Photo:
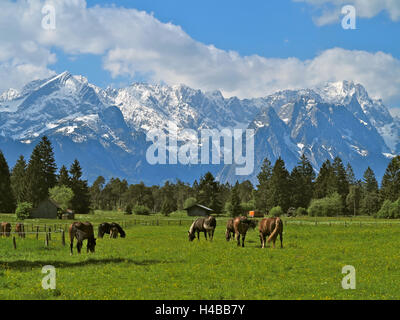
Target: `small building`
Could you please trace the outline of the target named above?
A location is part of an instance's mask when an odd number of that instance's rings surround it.
[[[253,211],[249,211],[248,216],[252,218],[263,217],[264,217],[264,214],[259,211],[255,211],[257,210]]]
[[[33,209],[30,215],[30,218],[37,218],[52,219],[56,219],[60,217],[63,211],[59,204],[57,204],[54,200],[50,199],[46,199],[41,202],[40,203],[37,207]]]
[[[206,216],[210,215],[213,211],[213,210],[209,208],[199,204],[195,204],[185,209],[183,209],[187,211],[188,216]]]
[[[74,211],[70,210],[72,209],[67,209],[62,215],[62,219],[65,220],[73,220],[75,219],[75,215]]]

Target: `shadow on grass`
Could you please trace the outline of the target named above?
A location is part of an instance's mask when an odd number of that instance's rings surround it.
[[[0,265],[6,269],[10,269],[23,270],[35,268],[41,268],[46,265],[51,265],[57,268],[66,268],[87,266],[94,265],[101,265],[113,263],[122,263],[135,265],[140,266],[149,266],[151,265],[162,264],[181,263],[186,261],[180,260],[171,261],[165,260],[136,260],[119,258],[97,259],[90,258],[83,261],[76,262],[62,261],[55,261],[49,260],[43,261],[41,260],[35,261],[18,260],[14,261],[0,261]]]

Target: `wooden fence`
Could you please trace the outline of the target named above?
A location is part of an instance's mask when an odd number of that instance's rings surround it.
[[[25,228],[24,235],[14,231],[10,231],[8,238],[12,239],[13,248],[18,249],[17,239],[23,240],[26,234],[34,234],[33,238],[44,242],[45,247],[48,247],[50,242],[58,242],[65,246],[67,241],[65,239],[70,223],[40,224],[28,223],[23,225]],[[326,221],[317,220],[313,221],[309,220],[299,220],[283,219],[284,225],[315,226],[341,226],[345,227],[354,226],[359,226],[359,227],[377,224],[391,226],[400,226],[400,221],[381,221],[377,220],[365,221],[350,220]],[[189,227],[195,219],[131,219],[133,220],[115,221],[125,229],[134,226],[176,226]],[[217,227],[225,227],[226,219],[218,219],[217,223]],[[95,235],[97,234],[97,228],[100,223],[93,223]]]

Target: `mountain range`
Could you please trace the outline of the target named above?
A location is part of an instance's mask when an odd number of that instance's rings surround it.
[[[317,171],[325,160],[340,156],[345,164],[350,163],[359,179],[369,165],[380,180],[390,159],[400,153],[400,119],[392,116],[381,100],[372,99],[362,85],[348,81],[334,82],[312,89],[288,90],[253,99],[225,98],[220,91],[204,92],[182,85],[172,86],[135,83],[128,87],[119,89],[102,89],[88,82],[86,78],[65,72],[50,78],[31,82],[20,90],[10,89],[0,95],[0,148],[6,156],[10,166],[14,165],[20,154],[28,158],[34,146],[44,134],[48,136],[53,144],[57,165],[70,165],[76,157],[80,161],[86,178],[91,182],[100,175],[108,179],[112,177],[126,178],[131,184],[142,181],[148,184],[161,184],[167,180],[179,179],[191,183],[207,171],[211,171],[222,182],[232,182],[248,179],[255,183],[262,161],[267,157],[273,163],[279,156],[283,158],[289,170],[296,165],[301,155],[305,153]],[[236,176],[236,165],[150,165],[146,159],[146,151],[151,144],[146,138],[146,132],[156,128],[166,132],[171,121],[177,125],[179,133],[184,129],[191,129],[197,132],[202,129],[254,129],[255,157],[255,170],[250,176]],[[178,134],[183,142],[192,138]]]

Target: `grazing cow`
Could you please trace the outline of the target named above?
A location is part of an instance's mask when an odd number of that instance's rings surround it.
[[[69,226],[70,248],[70,254],[73,255],[73,242],[75,237],[77,240],[77,250],[80,255],[81,249],[83,244],[83,240],[87,239],[87,252],[95,253],[96,240],[94,236],[93,225],[89,222],[74,222]]]
[[[237,245],[240,246],[240,236],[242,236],[242,247],[244,247],[245,237],[246,239],[246,234],[249,228],[255,229],[257,222],[258,221],[249,219],[247,217],[243,216],[240,217],[237,217],[233,219],[233,227],[237,240]]]
[[[10,237],[11,230],[12,228],[10,223],[6,222],[2,222],[0,226],[1,235],[6,237]]]
[[[278,217],[274,217],[276,218],[266,218],[261,221],[259,227],[261,246],[263,248],[265,248],[266,241],[268,243],[273,242],[273,246],[275,249],[275,242],[277,238],[278,234],[280,236],[281,248],[283,248],[283,224],[282,220]],[[266,239],[267,235],[268,237],[267,241]]]
[[[213,237],[216,226],[216,220],[213,216],[209,216],[204,218],[199,218],[193,222],[188,233],[189,241],[193,241],[196,237],[195,233],[197,232],[197,237],[199,241],[200,239],[200,235],[199,237],[200,232],[204,232],[204,234],[207,241],[207,234],[208,232],[211,242],[213,239]]]
[[[23,223],[17,223],[15,228],[15,232],[17,233],[19,237],[24,238],[25,238],[25,234],[24,225]]]
[[[100,224],[98,228],[98,238],[103,238],[104,234],[110,234],[111,229],[114,227],[117,229],[119,234],[121,238],[125,238],[126,237],[126,233],[125,232],[120,225],[114,222],[110,223],[105,222],[105,223]]]

